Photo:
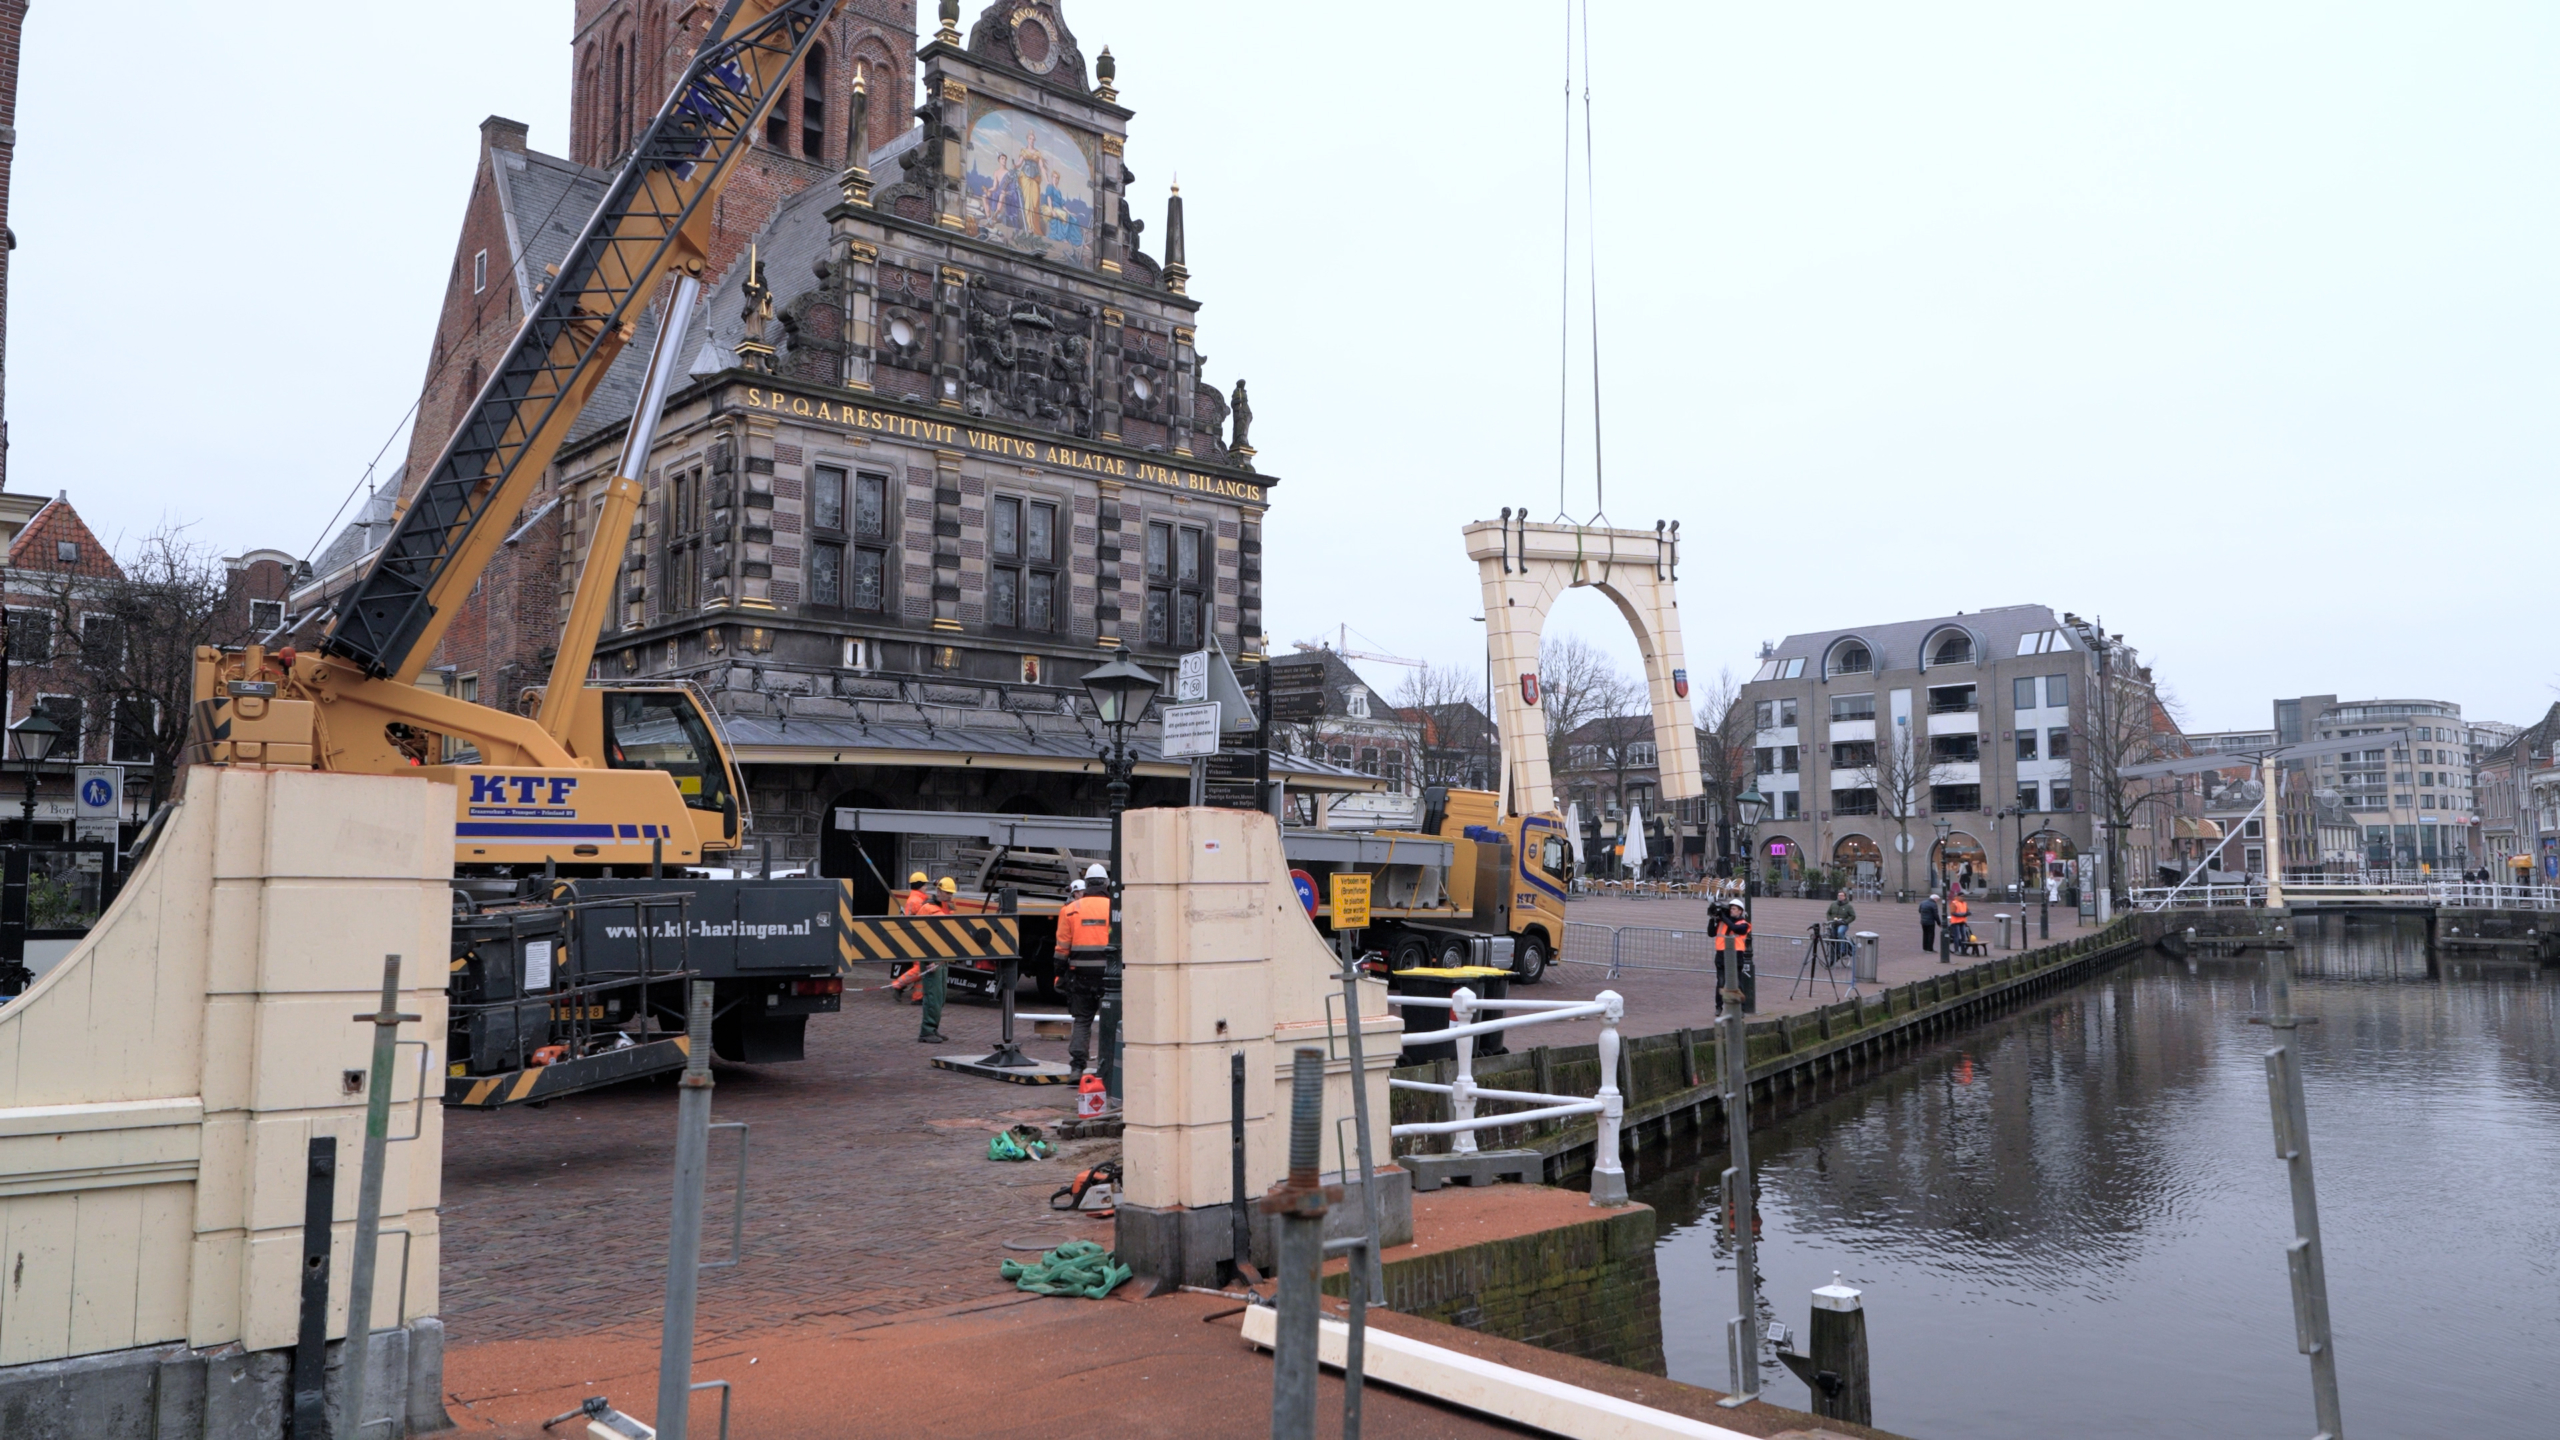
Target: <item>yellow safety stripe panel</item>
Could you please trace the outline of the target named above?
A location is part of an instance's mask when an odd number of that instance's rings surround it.
[[[1014,917],[939,916],[844,919],[839,932],[839,956],[846,961],[943,960],[972,957],[999,958],[1018,954],[1020,926]]]

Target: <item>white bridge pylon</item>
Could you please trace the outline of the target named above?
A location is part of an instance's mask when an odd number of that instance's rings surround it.
[[[1648,531],[1534,522],[1507,509],[1502,520],[1471,523],[1462,531],[1481,578],[1503,756],[1503,788],[1507,813],[1534,813],[1555,808],[1552,772],[1536,681],[1544,625],[1555,599],[1569,589],[1588,585],[1608,597],[1629,624],[1643,659],[1664,801],[1698,796],[1702,789],[1675,585],[1678,559],[1677,522]]]

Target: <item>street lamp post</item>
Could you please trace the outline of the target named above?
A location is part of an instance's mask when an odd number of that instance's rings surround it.
[[[11,746],[25,771],[21,843],[7,851],[5,869],[0,871],[0,994],[22,994],[34,977],[24,961],[28,923],[28,884],[39,764],[43,762],[63,732],[59,724],[32,707],[27,717],[9,728]]]
[[[1123,890],[1122,820],[1130,798],[1132,765],[1128,747],[1129,732],[1144,716],[1161,683],[1146,670],[1122,656],[1084,675],[1081,681],[1102,724],[1111,733],[1112,747],[1106,758],[1107,793],[1111,826],[1109,867],[1110,945],[1106,958],[1104,990],[1098,1018],[1100,1033],[1096,1045],[1108,1094],[1115,1103],[1121,1098],[1120,1025],[1123,938],[1121,897]]]
[[[1936,873],[1935,889],[1940,898],[1939,903],[1943,908],[1952,897],[1949,892],[1947,846],[1953,828],[1951,820],[1944,816],[1938,816],[1932,822],[1938,838],[1933,858],[1933,868]],[[1939,932],[1939,954],[1946,955],[1947,917],[1942,911]]]
[[[1746,781],[1746,788],[1735,800],[1736,833],[1743,853],[1744,901],[1746,928],[1752,927],[1756,886],[1756,827],[1766,813],[1767,801],[1757,789],[1755,781]],[[1739,995],[1738,1009],[1746,1013],[1756,1010],[1756,960],[1749,946],[1752,937],[1746,935],[1743,948],[1736,951],[1732,975],[1719,976],[1719,983]]]

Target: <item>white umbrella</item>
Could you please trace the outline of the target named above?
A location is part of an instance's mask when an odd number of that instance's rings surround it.
[[[1647,856],[1644,826],[1640,806],[1630,808],[1623,850],[1623,858],[1630,876],[1641,876]]]
[[[1578,812],[1578,804],[1569,804],[1565,819],[1568,840],[1576,869],[1581,870],[1584,864],[1582,824]]]

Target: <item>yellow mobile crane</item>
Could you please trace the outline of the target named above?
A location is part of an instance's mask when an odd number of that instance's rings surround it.
[[[551,864],[570,872],[701,861],[739,845],[741,792],[736,766],[712,718],[684,685],[584,683],[640,494],[640,480],[705,264],[713,202],[815,38],[836,0],[728,0],[666,104],[651,122],[365,574],[342,599],[317,649],[198,650],[189,754],[194,764],[253,764],[363,773],[408,773],[435,757],[414,747],[443,736],[477,751],[471,763],[423,765],[456,788],[457,869],[494,874]],[[618,467],[606,490],[538,714],[530,718],[420,689],[414,682],[597,385],[630,339],[645,307],[671,274],[677,280]]]

